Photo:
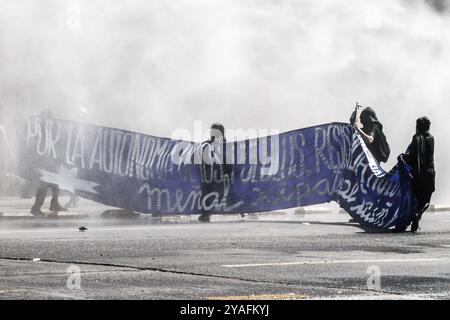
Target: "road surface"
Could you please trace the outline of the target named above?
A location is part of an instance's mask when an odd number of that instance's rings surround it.
[[[57,217],[38,219],[28,216],[29,201],[3,200],[4,215],[0,219],[0,299],[289,299],[450,299],[450,212],[431,212],[425,213],[420,232],[399,234],[375,232],[361,229],[357,224],[348,223],[349,215],[336,212],[328,213],[295,214],[291,211],[286,213],[260,214],[244,217],[236,215],[213,217],[211,223],[199,223],[195,216],[189,217],[153,218],[148,215],[127,218],[99,216],[106,207],[88,202],[82,202],[80,207]],[[83,232],[79,231],[80,225],[88,229]]]

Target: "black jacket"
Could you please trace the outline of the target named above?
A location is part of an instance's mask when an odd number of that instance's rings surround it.
[[[414,183],[418,192],[434,192],[435,188],[435,179],[434,156],[434,137],[429,133],[420,134],[416,133],[412,138],[412,140],[404,156],[405,162],[412,167],[412,172]]]
[[[379,121],[375,112],[372,108],[368,107],[361,112],[360,117],[361,122],[363,125],[362,131],[368,135],[372,136],[374,140],[370,145],[366,145],[378,162],[385,162],[389,159],[390,153],[390,147],[384,134],[383,130],[383,126],[380,121]],[[350,123],[354,124],[356,120],[356,109],[352,114],[350,118]]]

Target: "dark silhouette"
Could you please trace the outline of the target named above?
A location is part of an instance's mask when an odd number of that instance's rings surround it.
[[[412,138],[411,142],[407,149],[406,153],[401,155],[406,163],[412,167],[412,184],[413,194],[417,203],[417,209],[412,219],[411,230],[414,232],[418,230],[419,226],[419,222],[423,213],[429,208],[432,193],[435,191],[435,179],[434,156],[434,137],[429,133],[431,122],[427,117],[422,117],[416,120],[416,132]]]
[[[383,132],[383,126],[377,117],[375,112],[372,108],[368,107],[363,109],[361,113],[358,121],[356,114],[357,114],[356,109],[353,113],[349,121],[354,125],[356,129],[361,135],[366,145],[373,155],[375,159],[379,162],[387,162],[390,154],[390,148],[386,138]],[[356,108],[360,107],[358,104]]]
[[[225,163],[226,158],[225,153],[226,140],[225,135],[225,130],[223,125],[219,123],[211,124],[210,139],[202,143],[201,149],[202,151],[201,177],[202,193],[202,202],[208,206],[210,206],[216,197],[207,197],[213,192],[217,193],[219,202],[224,200],[226,182],[229,183],[230,173],[230,166]],[[206,209],[202,204],[202,208],[199,221],[209,222],[212,209]]]

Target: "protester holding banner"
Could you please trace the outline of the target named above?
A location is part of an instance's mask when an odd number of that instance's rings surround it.
[[[226,142],[224,125],[218,123],[211,124],[210,139],[202,143],[201,147],[202,153],[201,178],[202,186],[202,208],[199,221],[206,222],[210,221],[210,215],[212,211],[213,203],[211,203],[215,197],[210,197],[215,192],[218,196],[219,202],[227,199],[223,199],[225,192],[225,186],[229,177],[230,166],[225,164],[225,146]]]
[[[351,115],[350,122],[360,134],[368,148],[371,152],[375,159],[379,162],[385,162],[388,160],[390,152],[390,148],[385,136],[383,132],[383,127],[378,119],[374,110],[370,107],[364,108],[362,112],[358,114],[359,109],[363,107],[357,103],[355,110]],[[348,221],[351,222],[357,222],[353,218]]]
[[[118,129],[55,119],[45,119],[37,114],[29,117],[26,138],[26,146],[38,179],[47,185],[52,184],[87,199],[119,208],[125,208],[142,213],[167,215],[174,214],[202,214],[206,221],[212,214],[237,214],[279,210],[335,201],[362,225],[383,229],[411,224],[411,217],[414,212],[411,182],[407,166],[401,163],[391,172],[385,172],[369,152],[360,134],[349,123],[328,123],[263,137],[225,143],[224,127],[220,125],[213,125],[210,140],[202,144],[159,137]]]
[[[41,181],[37,190],[36,195],[35,202],[33,206],[30,211],[32,215],[37,216],[44,216],[41,210],[41,208],[44,203],[46,196],[48,188],[50,188],[52,192],[52,196],[50,208],[50,211],[68,211],[59,202],[59,195],[60,191],[58,185]],[[47,144],[49,140],[48,134],[50,134],[48,125],[52,120],[52,115],[50,111],[46,110],[41,113],[42,120],[40,127],[40,135],[42,136],[42,140]],[[59,170],[60,164],[52,159],[47,159],[45,165],[49,171],[55,172]]]
[[[383,126],[377,117],[375,111],[371,108],[367,106],[361,113],[359,118],[352,115],[351,120],[355,127],[362,137],[368,148],[378,162],[387,162],[390,154],[390,148],[386,138],[383,132]]]
[[[411,231],[416,232],[419,227],[419,222],[423,214],[429,206],[432,193],[435,191],[435,179],[434,156],[434,137],[429,133],[431,122],[427,117],[422,117],[417,119],[416,124],[416,132],[412,138],[412,140],[405,154],[400,155],[412,169],[413,183],[412,182],[413,193],[417,203],[417,210],[413,217],[411,227]]]

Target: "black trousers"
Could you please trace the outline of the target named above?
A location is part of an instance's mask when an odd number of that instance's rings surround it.
[[[430,203],[432,194],[435,190],[435,173],[432,169],[424,171],[424,173],[413,179],[413,192],[416,199],[418,203],[418,212],[420,213],[424,209],[426,205]]]
[[[51,203],[53,204],[58,202],[59,193],[60,191],[58,185],[41,182],[36,194],[36,200],[35,198],[34,208],[38,208],[40,209],[44,203],[47,193],[48,188],[50,188],[52,192],[52,196]]]

